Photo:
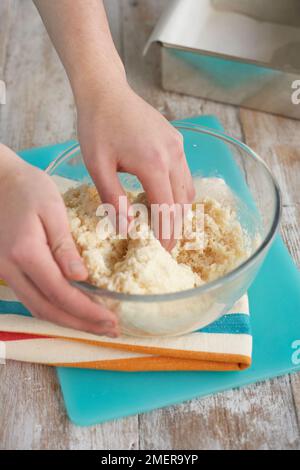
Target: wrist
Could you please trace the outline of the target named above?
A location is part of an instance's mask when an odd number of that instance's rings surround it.
[[[114,94],[121,93],[129,87],[127,80],[125,69],[120,59],[119,58],[119,63],[117,62],[106,67],[104,66],[98,67],[94,66],[90,73],[86,68],[83,75],[78,74],[71,82],[72,87],[77,110],[80,110],[95,105],[98,101],[102,102]]]

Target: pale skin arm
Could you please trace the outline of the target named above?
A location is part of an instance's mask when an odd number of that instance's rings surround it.
[[[96,0],[34,0],[37,6],[52,40],[67,72],[73,90],[78,112],[78,135],[86,164],[94,180],[103,202],[112,204],[118,209],[119,196],[125,195],[117,176],[117,170],[129,172],[137,176],[143,184],[150,204],[192,203],[194,192],[192,180],[185,157],[181,135],[171,126],[163,116],[133,92],[128,84],[123,65],[113,43],[102,1]],[[172,246],[173,240],[160,240],[168,250]]]

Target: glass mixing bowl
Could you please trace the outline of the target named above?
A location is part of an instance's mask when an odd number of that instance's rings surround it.
[[[174,125],[183,136],[186,155],[197,188],[200,177],[213,177],[222,178],[236,196],[238,217],[241,224],[253,240],[253,249],[248,259],[226,275],[193,289],[173,293],[146,295],[129,295],[95,287],[87,283],[79,282],[72,283],[97,302],[104,305],[116,313],[120,321],[121,331],[125,334],[140,336],[171,336],[183,334],[202,328],[211,323],[227,312],[247,291],[255,277],[272,242],[279,224],[281,209],[281,201],[279,188],[270,171],[260,157],[242,142],[219,132],[178,121]],[[50,164],[46,171],[55,179],[62,192],[69,187],[84,183],[93,184],[82,158],[79,145],[74,144]],[[141,186],[136,178],[127,174],[120,174],[120,179],[126,189],[136,190]]]

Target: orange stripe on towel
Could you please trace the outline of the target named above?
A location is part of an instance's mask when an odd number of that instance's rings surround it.
[[[238,363],[246,364],[248,368],[251,364],[251,358],[248,356],[236,354],[215,353],[191,350],[183,350],[154,347],[150,346],[125,344],[114,342],[97,341],[80,338],[73,338],[60,336],[57,338],[78,342],[114,349],[138,353],[142,353],[164,357],[173,358],[177,360],[179,359],[183,359],[195,361],[214,361],[220,363],[224,362],[233,364]]]
[[[130,372],[149,371],[230,371],[240,371],[249,367],[251,363],[251,359],[247,357],[241,356],[242,361],[236,362],[207,360],[198,360],[179,359],[164,357],[136,358],[132,359],[121,359],[90,362],[66,363],[60,363],[48,364],[57,367],[65,367],[84,368]]]

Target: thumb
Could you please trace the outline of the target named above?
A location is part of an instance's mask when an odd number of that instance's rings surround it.
[[[78,251],[70,231],[66,210],[62,202],[60,207],[56,208],[55,216],[51,213],[44,213],[43,222],[46,232],[48,243],[53,256],[64,275],[71,280],[84,281],[88,276],[88,272]]]

